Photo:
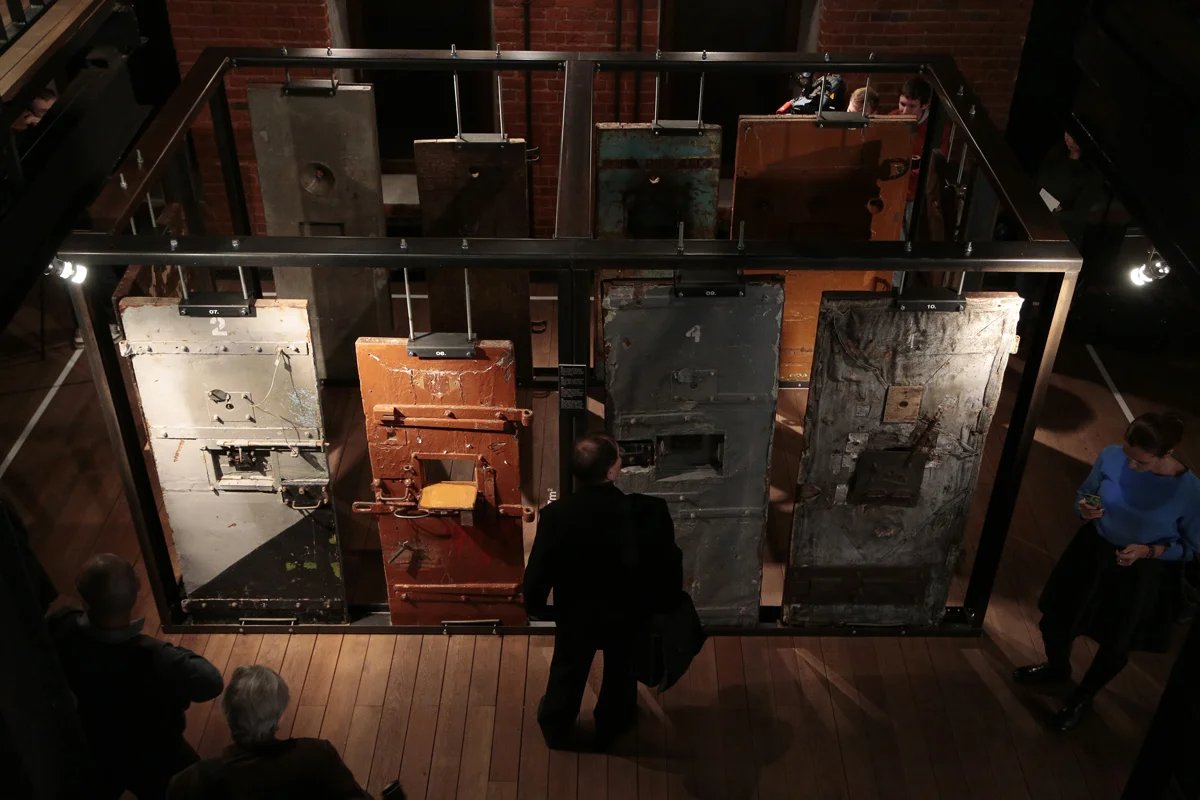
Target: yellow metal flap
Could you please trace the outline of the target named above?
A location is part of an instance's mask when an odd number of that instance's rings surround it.
[[[424,487],[421,491],[418,507],[427,510],[470,510],[474,508],[478,490],[475,482],[455,481],[444,481]]]

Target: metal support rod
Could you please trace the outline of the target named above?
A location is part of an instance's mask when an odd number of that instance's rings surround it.
[[[1002,554],[1015,509],[1024,471],[1036,432],[1036,422],[1043,403],[1077,281],[1077,274],[1052,275],[1047,279],[1042,307],[1053,305],[1053,313],[1039,315],[1019,386],[982,527],[977,552],[965,594],[964,605],[972,624],[981,629],[994,586]]]
[[[416,338],[415,333],[413,317],[412,300],[409,284],[408,269],[404,267],[403,274],[405,299],[410,341]]]
[[[243,299],[248,300],[250,299],[247,283],[243,267],[239,266],[237,270],[241,287]]]
[[[958,125],[951,123],[950,127],[950,131],[948,139],[948,151],[952,153],[954,148],[955,140],[958,130]]]
[[[657,126],[658,122],[659,99],[660,91],[661,73],[657,72],[655,76],[655,87],[652,126]]]
[[[705,72],[700,74],[698,99],[697,128],[702,128],[703,124],[703,106],[704,100]]]
[[[230,113],[227,95],[223,82],[218,82],[209,104],[213,125],[213,130],[221,167],[223,180],[233,233],[237,235],[249,235],[251,231],[251,223],[237,150],[236,141]]]
[[[868,74],[865,82],[861,112],[862,118],[867,119],[868,117],[867,107],[869,103],[870,89],[870,75]]]
[[[906,232],[907,241],[915,241],[926,211],[926,184],[930,179],[932,154],[938,143],[944,118],[943,105],[939,98],[935,93],[931,98],[926,127],[926,133],[920,156],[917,193],[914,199],[909,228]]]
[[[456,138],[461,140],[463,135],[461,120],[460,95],[458,72],[454,71],[452,74],[456,131]]]
[[[160,621],[164,624],[181,622],[183,617],[179,587],[174,572],[131,404],[120,368],[119,357],[112,343],[108,326],[104,318],[94,312],[94,293],[97,282],[69,285],[71,300],[84,342],[85,351],[98,396],[100,411],[112,443],[117,470],[120,476]]]
[[[184,145],[170,158],[165,170],[162,184],[165,201],[179,203],[182,209],[188,235],[204,235],[205,231],[203,215],[198,202],[192,179],[188,153],[190,148]],[[190,141],[184,144],[190,145]]]
[[[179,279],[182,300],[187,301],[189,298],[189,294],[185,278],[185,275],[182,266],[177,265],[176,268]]]
[[[558,195],[555,237],[579,240],[551,243],[557,245],[582,245],[592,241],[593,222],[592,201],[594,196],[593,143],[594,84],[596,72],[592,65],[567,63],[564,82],[562,147],[560,153]],[[589,297],[593,284],[591,271],[573,266],[558,272],[558,363],[584,365],[586,397],[591,351],[590,306]],[[587,431],[588,412],[559,407],[559,496],[565,496],[574,490],[569,461],[573,442]]]
[[[25,26],[27,22],[25,5],[19,0],[7,0],[7,5],[12,23],[19,27]]]
[[[502,138],[506,140],[507,138],[505,131],[503,104],[503,95],[502,76],[498,71],[496,76],[497,90],[497,108],[498,114],[499,132]]]
[[[471,297],[469,275],[469,269],[464,268],[463,273],[466,318],[467,328],[467,337],[468,341],[474,341],[474,336],[472,314]]]
[[[968,189],[963,182],[966,161],[968,153],[968,145],[964,142],[960,159],[955,188],[956,206],[956,214],[955,225],[953,234],[956,241],[961,241],[963,232],[963,218],[967,207]]]
[[[157,222],[151,196],[148,192],[146,195],[146,203],[152,230],[157,230]]]

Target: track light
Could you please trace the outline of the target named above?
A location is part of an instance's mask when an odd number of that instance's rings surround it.
[[[45,274],[53,275],[77,284],[82,284],[86,279],[88,272],[87,267],[81,264],[74,264],[68,261],[64,261],[58,258],[53,258],[45,271]]]
[[[1131,270],[1129,274],[1131,282],[1136,286],[1143,286],[1166,277],[1170,272],[1170,268],[1156,252],[1152,250],[1146,262]]]

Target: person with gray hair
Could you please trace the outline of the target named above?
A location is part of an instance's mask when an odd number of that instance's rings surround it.
[[[75,583],[85,609],[66,609],[50,616],[48,625],[69,684],[76,699],[79,715],[100,775],[89,796],[101,800],[118,798],[127,789],[141,800],[164,798],[171,776],[199,758],[184,739],[185,712],[190,703],[211,700],[220,694],[224,682],[219,671],[201,655],[142,634],[144,620],[132,618],[141,585],[132,565],[117,555],[105,553],[90,558]]]
[[[177,775],[171,783],[168,793],[168,800],[264,800],[271,798],[294,800],[354,800],[371,797],[358,784],[331,743],[323,739],[303,738],[280,739],[276,737],[279,722],[288,705],[289,691],[286,682],[272,669],[259,665],[242,665],[235,670],[222,699],[222,708],[234,742],[221,757],[198,762]]]

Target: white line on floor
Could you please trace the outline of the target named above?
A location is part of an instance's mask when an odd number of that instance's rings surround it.
[[[79,359],[83,352],[83,348],[76,348],[74,352],[30,419],[0,466],[0,477],[2,477],[16,457],[27,439],[54,397]]]
[[[1128,421],[1132,422],[1134,417],[1131,411],[1096,351],[1089,343],[1085,347],[1098,369],[1104,381],[1116,400],[1121,409]]]

